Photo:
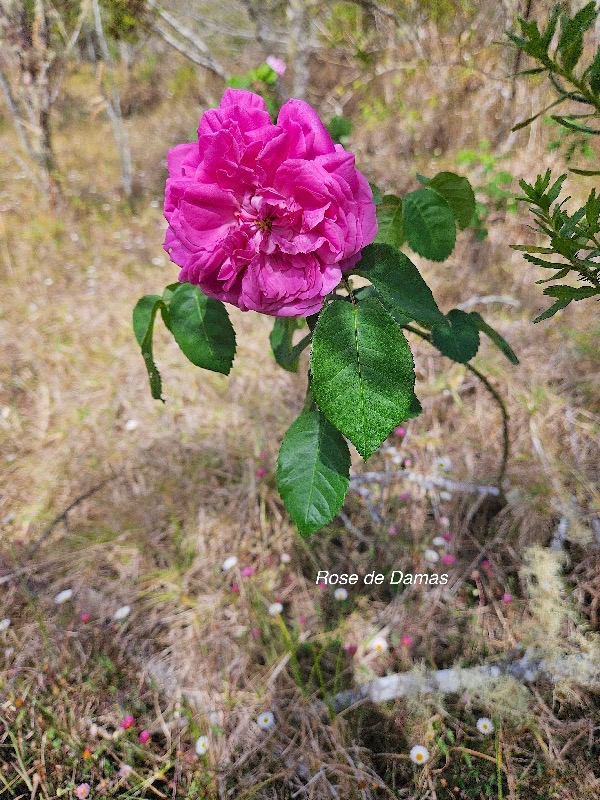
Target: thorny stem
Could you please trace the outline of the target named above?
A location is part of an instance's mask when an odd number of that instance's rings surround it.
[[[493,397],[501,412],[503,432],[503,447],[502,458],[499,472],[496,481],[500,488],[505,475],[509,457],[510,450],[509,429],[509,414],[505,403],[501,396],[486,377],[476,368],[469,363],[463,365],[478,378]],[[411,325],[402,325],[403,328],[417,335],[421,338],[431,343],[431,336],[423,331],[416,328]]]

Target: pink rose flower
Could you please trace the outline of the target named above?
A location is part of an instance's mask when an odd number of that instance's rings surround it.
[[[179,145],[169,151],[164,213],[169,225],[163,247],[180,269],[179,280],[197,285],[205,294],[247,310],[283,317],[309,316],[321,310],[324,299],[341,281],[342,273],[351,270],[360,259],[360,251],[374,239],[377,229],[372,193],[366,178],[354,167],[354,155],[334,144],[316,112],[305,102],[293,99],[282,105],[276,124],[272,124],[263,99],[250,91],[226,89],[218,109],[206,110],[200,122],[197,142]]]

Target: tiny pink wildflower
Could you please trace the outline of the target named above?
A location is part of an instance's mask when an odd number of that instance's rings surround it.
[[[302,625],[306,625],[308,621],[308,617],[305,615],[299,615],[299,623]]]
[[[76,787],[74,792],[76,797],[83,800],[89,796],[90,792],[90,785],[87,783],[82,783]]]
[[[456,560],[455,556],[451,554],[446,553],[441,556],[441,562],[446,565],[450,565],[455,564]]]
[[[448,532],[446,532],[442,534],[442,539],[443,537],[444,541],[449,542],[452,540],[452,536],[450,532],[446,531]]]
[[[399,495],[399,500],[402,502],[408,502],[412,500],[412,494],[409,492],[404,492]]]
[[[266,469],[261,467],[256,470],[256,477],[260,479],[261,478],[265,477],[266,473],[267,475],[267,471]]]
[[[391,536],[393,536],[397,534],[397,530],[396,526],[392,526],[394,525],[388,527],[388,534]]]
[[[135,722],[135,719],[133,715],[128,715],[121,721],[120,726],[123,730],[126,730],[134,726]]]
[[[406,428],[402,426],[399,426],[394,429],[394,434],[399,437],[404,437],[406,434]]]
[[[235,583],[234,582],[231,586],[231,591],[234,593],[238,593],[240,592],[240,588],[239,584]]]
[[[91,618],[90,614],[86,612],[85,612],[80,615],[80,621],[82,624],[86,624],[90,622]]]
[[[251,577],[253,576],[255,571],[253,567],[247,566],[249,567],[244,567],[241,572],[241,576],[245,578]]]
[[[355,655],[358,649],[357,645],[353,644],[348,644],[345,648],[346,653],[348,653],[348,655],[353,656]]]
[[[265,451],[261,451],[258,456],[259,459],[263,460],[267,458],[268,457],[268,453]]]
[[[506,604],[510,604],[512,602],[513,598],[512,594],[508,593],[504,593],[502,597],[502,602]]]
[[[273,55],[270,55],[266,57],[266,62],[276,74],[280,77],[284,75],[287,66],[285,61]]]
[[[414,638],[408,635],[406,635],[402,637],[401,641],[401,645],[404,647],[411,647],[414,643]]]
[[[142,730],[139,735],[139,741],[141,744],[145,744],[150,740],[151,736],[150,732],[147,730]]]
[[[413,462],[411,458],[406,458],[403,463],[403,467],[408,468],[412,467],[413,463]]]
[[[260,629],[258,628],[252,628],[251,630],[251,634],[254,639],[258,639],[260,636]]]

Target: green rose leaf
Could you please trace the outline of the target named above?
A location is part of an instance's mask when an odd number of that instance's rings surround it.
[[[311,338],[310,334],[306,335],[295,347],[293,344],[293,336],[296,330],[301,329],[306,324],[304,318],[280,317],[276,317],[270,336],[270,341],[272,349],[276,362],[284,369],[291,372],[298,372],[299,357],[301,353],[309,343]]]
[[[455,215],[459,227],[462,231],[469,225],[473,218],[476,206],[474,193],[468,179],[451,172],[440,172],[427,184],[428,188],[433,189],[443,196],[451,207]]]
[[[357,274],[368,279],[375,289],[382,303],[393,317],[401,324],[414,320],[428,324],[445,323],[445,317],[440,311],[429,288],[421,276],[417,268],[406,255],[395,250],[391,246],[384,244],[372,244],[364,249],[356,270]]]
[[[279,453],[277,467],[277,479],[279,492],[292,519],[303,535],[310,535],[331,521],[341,509],[349,484],[350,455],[347,443],[339,431],[318,411],[304,411],[292,424],[285,435]]]
[[[480,342],[478,329],[470,314],[458,309],[453,309],[447,315],[445,322],[434,326],[432,330],[432,343],[446,356],[459,363],[466,363],[477,354]]]
[[[487,335],[503,354],[507,357],[509,361],[515,365],[519,364],[518,358],[506,340],[493,328],[484,320],[478,312],[471,312],[470,317],[475,324],[479,331]]]
[[[404,241],[402,214],[402,200],[398,197],[394,195],[385,195],[381,200],[376,209],[377,217],[378,229],[375,241],[391,245],[392,247],[399,248],[403,245]]]
[[[162,298],[157,295],[146,295],[138,301],[133,311],[133,328],[136,339],[141,348],[149,379],[152,397],[164,401],[162,397],[162,380],[153,358],[153,332],[156,315],[159,309],[164,310],[164,304]]]
[[[411,408],[415,378],[413,358],[408,344],[399,326],[376,298],[368,297],[360,302],[350,303],[340,299],[333,302],[322,311],[314,331],[311,358],[312,390],[318,406],[331,423],[352,442],[366,461],[386,438],[394,427],[407,418]]]
[[[404,197],[402,208],[404,236],[411,248],[420,255],[434,261],[442,261],[450,255],[456,242],[456,224],[453,210],[445,198],[436,191],[427,187],[411,192]]]
[[[236,348],[235,332],[223,303],[204,295],[197,287],[187,283],[182,283],[174,290],[169,303],[170,329],[178,345],[186,357],[197,366],[227,375],[231,370]]]

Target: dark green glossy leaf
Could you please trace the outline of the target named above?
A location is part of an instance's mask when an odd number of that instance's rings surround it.
[[[295,331],[301,329],[305,324],[304,318],[278,317],[275,321],[270,337],[270,341],[272,349],[276,362],[284,369],[291,372],[297,372],[298,368],[300,354],[310,341],[310,334],[303,338],[299,344],[295,346],[293,344],[293,338]]]
[[[377,215],[378,229],[375,241],[387,244],[399,249],[404,242],[402,211],[402,200],[398,197],[394,195],[387,195],[382,198],[381,202],[377,207]]]
[[[435,190],[445,198],[453,210],[460,229],[465,229],[472,221],[475,210],[475,198],[473,190],[467,178],[463,177],[451,172],[440,172],[429,181],[428,187]]]
[[[386,309],[402,324],[415,320],[428,324],[443,323],[445,318],[438,307],[429,288],[421,276],[416,266],[402,253],[385,244],[373,244],[363,250],[361,260],[357,266],[357,273],[371,282]]]
[[[456,242],[456,225],[454,213],[446,199],[433,189],[427,188],[422,188],[408,194],[404,197],[402,206],[404,237],[412,249],[420,255],[434,261],[442,261],[450,255]]]
[[[174,292],[169,303],[171,330],[177,343],[186,357],[198,367],[228,375],[231,369],[236,349],[235,333],[224,304],[203,294],[197,287],[183,282]]]
[[[352,442],[364,459],[369,458],[397,425],[409,415],[414,391],[414,364],[409,346],[400,328],[376,298],[372,297],[354,305],[337,299],[322,311],[313,335],[311,360],[312,390],[318,406],[332,424]]]
[[[508,359],[512,363],[516,365],[519,364],[518,358],[506,340],[493,328],[488,324],[478,312],[471,312],[470,316],[475,323],[479,331],[487,335],[491,340],[501,351]]]
[[[292,519],[303,535],[310,535],[331,521],[340,512],[349,484],[350,455],[347,443],[339,431],[318,410],[304,412],[294,421],[286,433],[280,449],[277,465],[277,479],[279,492]]]
[[[140,298],[133,311],[133,328],[136,339],[141,349],[149,379],[152,397],[162,400],[162,380],[153,358],[153,335],[154,323],[158,310],[165,308],[162,298],[157,295],[148,295]]]
[[[448,314],[444,323],[435,325],[432,329],[432,343],[445,355],[458,363],[466,363],[474,357],[478,350],[480,342],[478,329],[474,322],[469,314],[458,309],[452,309]]]

